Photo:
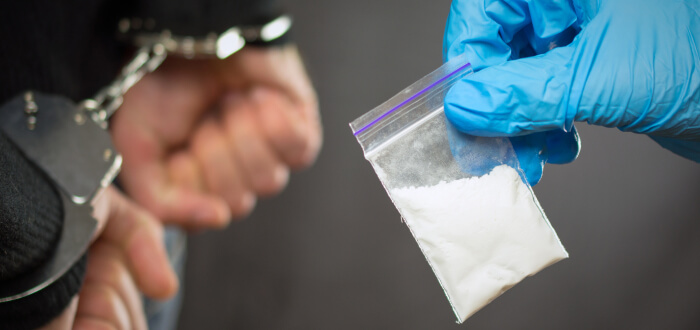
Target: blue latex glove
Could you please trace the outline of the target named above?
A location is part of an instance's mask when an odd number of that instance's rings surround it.
[[[684,157],[700,163],[700,0],[616,0],[598,1],[454,0],[445,32],[443,53],[445,60],[466,52],[476,72],[457,83],[445,97],[445,112],[447,117],[460,131],[481,136],[510,136],[521,165],[530,183],[534,185],[540,180],[545,162],[564,163],[573,161],[577,157],[580,145],[573,123],[581,121],[632,132],[648,134],[662,146]]]

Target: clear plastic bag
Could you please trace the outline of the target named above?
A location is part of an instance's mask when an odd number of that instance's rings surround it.
[[[517,158],[508,139],[476,137],[459,132],[446,120],[443,109],[444,95],[456,81],[473,71],[465,57],[461,56],[450,61],[376,108],[355,120],[350,125],[364,152],[365,158],[370,162],[436,275],[460,323],[521,280],[568,256],[519,168]]]

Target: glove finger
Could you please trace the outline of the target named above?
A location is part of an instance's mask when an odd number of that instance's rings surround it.
[[[481,136],[516,136],[557,129],[569,131],[573,123],[574,114],[567,114],[569,89],[571,84],[571,63],[572,45],[555,49],[543,55],[508,62],[498,66],[490,67],[466,77],[454,85],[445,97],[445,115],[461,132]]]
[[[552,156],[552,152],[562,154],[557,159],[572,161],[576,156],[572,158],[570,150],[576,150],[575,154],[578,155],[578,136],[575,130],[568,133],[553,131],[541,132],[523,136],[509,138],[516,158],[504,142],[508,140],[501,138],[489,138],[473,136],[460,132],[448,123],[447,130],[451,151],[462,172],[475,176],[481,176],[488,173],[495,167],[503,164],[522,169],[523,180],[533,186],[539,182],[542,176],[545,163],[549,161]],[[576,140],[576,145],[572,146],[565,143]],[[550,146],[550,140],[556,141]],[[572,140],[572,136],[577,137]]]
[[[510,140],[518,159],[519,165],[523,172],[526,180],[532,187],[540,181],[543,174],[543,170],[546,163],[559,164],[569,163],[576,159],[579,153],[580,147],[580,142],[577,130],[573,127],[570,132],[565,132],[561,130],[555,130],[535,133],[523,136],[511,137]]]
[[[447,122],[447,133],[452,155],[459,166],[461,171],[473,176],[481,176],[489,173],[494,167],[505,164],[517,169],[516,157],[508,144],[508,140],[504,138],[487,138],[470,135],[460,132],[452,125]]]
[[[578,133],[574,126],[570,132],[557,130],[535,133],[528,135],[510,138],[518,163],[515,162],[508,148],[503,145],[503,139],[478,137],[459,132],[453,125],[447,124],[447,131],[451,152],[463,172],[476,176],[481,176],[488,173],[495,167],[504,163],[514,168],[521,167],[524,175],[523,179],[533,186],[539,182],[542,176],[545,163],[562,164],[572,162],[578,156],[580,145]]]
[[[572,4],[568,1],[544,4],[538,1],[527,1],[523,0],[506,2],[498,0],[481,1],[455,0],[452,4],[445,31],[443,43],[443,58],[445,62],[455,56],[466,53],[475,70],[502,63],[508,60],[541,53],[555,47],[568,44],[580,29],[580,21]]]
[[[577,50],[571,58],[576,58],[576,69],[570,95],[570,104],[576,107],[576,121],[585,121],[591,124],[608,127],[616,127],[623,131],[687,139],[700,138],[700,117],[695,110],[700,102],[700,74],[698,76],[700,21],[698,1],[680,1],[654,5],[653,9],[641,6],[634,1],[608,1],[601,4],[600,12],[589,23],[579,37]],[[646,25],[640,22],[653,22]],[[627,15],[619,15],[623,11]]]
[[[547,162],[554,164],[564,164],[572,162],[577,158],[580,150],[580,140],[578,132],[573,125],[572,129],[568,132],[561,130],[557,130],[547,131],[546,146],[547,144],[548,157]]]
[[[517,157],[520,166],[527,182],[532,186],[536,185],[540,180],[543,174],[544,166],[548,158],[548,151],[546,147],[547,132],[540,132],[524,136],[511,137],[510,140]]]

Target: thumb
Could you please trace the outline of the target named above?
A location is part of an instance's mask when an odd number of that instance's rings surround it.
[[[570,131],[573,124],[573,114],[568,114],[568,97],[572,79],[571,66],[574,45],[554,49],[542,55],[511,61],[484,69],[464,78],[453,86],[445,98],[445,115],[461,132],[480,136],[519,136],[541,131],[558,130]]]
[[[169,262],[163,241],[163,227],[154,217],[126,198],[113,187],[109,187],[93,203],[93,214],[100,224],[97,234],[98,239],[108,244],[115,246],[124,253],[131,272],[138,286],[147,296],[155,298],[169,298],[178,290],[178,280]]]

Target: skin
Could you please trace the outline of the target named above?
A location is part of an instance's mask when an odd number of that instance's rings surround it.
[[[79,293],[59,317],[40,329],[48,330],[69,329],[147,329],[146,321],[141,300],[141,292],[152,298],[165,299],[175,294],[178,288],[178,280],[169,263],[163,242],[163,225],[155,218],[114,189],[110,187],[95,200],[93,213],[99,224],[89,251],[89,260],[84,284]]]
[[[92,205],[100,226],[89,251],[89,260],[84,286],[63,313],[41,329],[147,329],[141,298],[141,293],[155,299],[166,299],[176,293],[178,286],[177,278],[169,264],[162,240],[164,222],[195,230],[224,227],[233,219],[239,219],[251,212],[257,199],[279,193],[287,183],[290,171],[305,168],[315,160],[322,143],[321,128],[316,96],[295,46],[273,48],[246,48],[224,60],[189,60],[170,58],[156,71],[146,76],[125,95],[123,104],[110,123],[112,139],[124,158],[120,180],[125,190],[140,206],[127,199],[115,189],[109,187]]]
[[[226,59],[192,60],[170,58],[156,71],[146,76],[125,95],[123,105],[111,120],[111,132],[115,145],[124,158],[120,181],[127,193],[162,221],[191,229],[222,228],[233,219],[243,218],[251,212],[258,198],[276,195],[286,186],[290,171],[305,168],[315,160],[321,145],[321,128],[316,97],[297,50],[294,46],[264,48],[245,48]]]

